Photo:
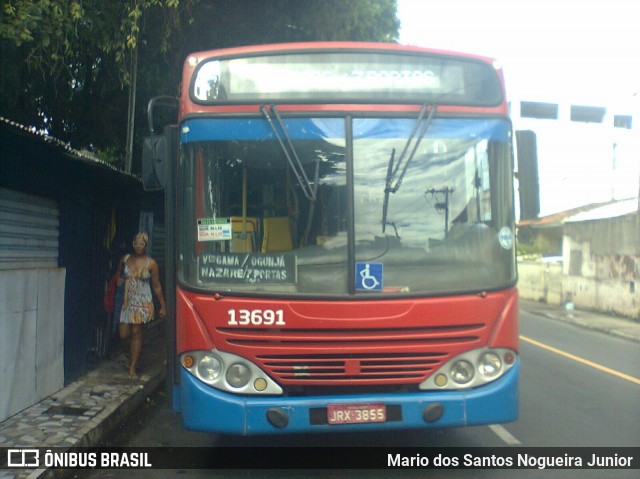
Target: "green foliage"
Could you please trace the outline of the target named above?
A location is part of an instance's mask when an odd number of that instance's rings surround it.
[[[52,43],[58,43],[55,48],[69,49],[70,43],[67,33],[75,28],[76,23],[83,17],[82,5],[78,1],[60,2],[45,0],[14,0],[6,3],[0,8],[0,38],[11,40],[17,47],[25,43],[39,44],[41,48],[48,48]]]
[[[128,72],[128,54],[136,47],[141,30],[141,21],[144,13],[156,9],[177,10],[180,0],[128,0],[117,2],[105,2],[101,0],[11,0],[0,9],[0,39],[20,49],[32,72],[56,76],[72,65],[82,53],[81,48],[110,62],[124,75]]]
[[[530,244],[517,243],[517,256],[524,256],[528,257],[533,256],[537,256],[535,257],[541,256],[542,252],[539,248],[534,245]]]
[[[396,41],[399,27],[396,15],[396,0],[165,0],[5,0],[0,8],[0,114],[13,120],[40,128],[78,148],[92,146],[117,164],[121,162],[120,154],[125,150],[127,109],[133,54],[137,52],[136,133],[134,155],[140,155],[142,138],[146,133],[146,104],[151,97],[162,94],[177,95],[183,61],[189,52],[240,45],[281,42],[323,40]]]
[[[122,150],[125,142],[128,92],[131,53],[141,33],[141,19],[144,13],[156,10],[172,12],[177,9],[178,0],[125,0],[117,2],[107,2],[100,0],[11,0],[0,8],[0,114],[13,120],[40,128],[80,149],[91,145],[96,148]],[[154,26],[154,29],[167,28],[174,18],[167,14],[167,22]]]
[[[95,153],[101,160],[105,161],[114,167],[122,169],[124,164],[125,152],[115,147],[109,146],[103,149],[97,149]]]
[[[561,248],[558,252],[558,245],[555,244],[542,234],[531,235],[526,241],[517,241],[517,255],[531,257],[529,256],[539,257],[545,254],[556,254],[561,253]]]

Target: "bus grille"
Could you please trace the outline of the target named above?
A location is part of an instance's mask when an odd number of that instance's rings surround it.
[[[218,335],[229,345],[229,350],[252,360],[274,379],[284,385],[297,385],[310,384],[319,385],[362,384],[415,384],[421,382],[459,351],[480,340],[486,325],[480,323],[449,326],[435,326],[389,329],[247,329],[217,328]]]

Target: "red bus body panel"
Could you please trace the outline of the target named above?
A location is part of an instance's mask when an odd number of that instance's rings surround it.
[[[235,354],[252,361],[282,385],[368,385],[417,384],[423,381],[448,360],[465,351],[488,346],[518,350],[518,332],[517,289],[482,294],[427,298],[356,301],[285,300],[211,296],[178,290],[177,325],[177,354],[197,349],[204,350],[217,349]],[[229,310],[257,310],[282,310],[286,326],[274,327],[229,325]]]

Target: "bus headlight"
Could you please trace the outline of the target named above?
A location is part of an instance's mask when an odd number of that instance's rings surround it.
[[[489,352],[482,354],[478,362],[478,370],[480,374],[488,378],[492,378],[500,374],[502,367],[502,361],[499,355],[493,352]]]
[[[242,388],[248,383],[251,378],[251,373],[248,367],[241,363],[236,363],[229,367],[226,374],[226,378],[228,383],[233,387],[238,388]]]
[[[196,378],[206,384],[222,391],[241,394],[256,394],[277,395],[282,394],[282,388],[274,381],[259,367],[246,359],[236,355],[216,350],[210,351],[191,351],[181,355],[181,363],[184,369]]]
[[[200,359],[197,363],[197,374],[203,381],[208,382],[216,380],[220,375],[222,371],[223,365],[221,361],[218,357],[211,355],[207,354]]]
[[[463,353],[453,358],[439,368],[428,378],[419,385],[420,390],[441,390],[466,389],[477,387],[500,378],[512,367],[516,364],[517,353],[511,349],[501,348],[481,348]]]
[[[465,360],[461,360],[455,362],[451,368],[450,374],[453,381],[460,385],[464,385],[470,382],[473,378],[475,373],[474,368],[472,364]]]

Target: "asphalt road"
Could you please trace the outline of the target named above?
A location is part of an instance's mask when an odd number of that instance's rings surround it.
[[[182,428],[179,415],[171,410],[164,390],[149,398],[148,404],[115,435],[110,445],[131,447],[154,446],[176,447],[263,446],[306,446],[299,454],[322,454],[321,446],[375,446],[385,448],[414,447],[420,448],[447,447],[606,447],[640,446],[640,344],[592,331],[534,314],[522,308],[520,329],[522,366],[520,389],[520,419],[514,423],[468,428],[372,433],[326,434],[240,438],[188,431]],[[308,470],[304,471],[242,470],[241,466],[236,470],[126,471],[126,477],[280,477],[428,477],[549,477],[640,478],[640,470],[541,470],[394,470],[391,476],[389,470],[361,471]],[[106,478],[123,477],[121,472],[110,470],[95,470],[75,477]]]

